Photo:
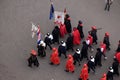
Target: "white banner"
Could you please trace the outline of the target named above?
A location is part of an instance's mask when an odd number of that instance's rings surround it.
[[[64,24],[64,14],[65,16],[64,12],[55,11],[54,13],[55,15],[55,22],[59,24],[61,23]]]

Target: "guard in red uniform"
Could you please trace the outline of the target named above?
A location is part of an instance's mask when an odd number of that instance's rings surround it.
[[[106,43],[105,45],[102,41],[100,44],[100,48],[103,55],[105,59],[107,59],[106,54],[105,56],[106,48]]]
[[[87,64],[84,64],[84,65],[81,71],[80,75],[79,80],[88,80],[89,79],[88,68]]]
[[[93,37],[89,34],[86,40],[86,44],[87,44],[91,51],[93,51],[92,45],[93,43]]]
[[[109,33],[107,32],[106,31],[105,36],[103,42],[105,45],[106,43],[106,49],[109,50],[110,50],[110,44],[109,37]]]
[[[37,57],[37,52],[35,50],[31,50],[31,55],[28,59],[28,66],[31,67],[32,67],[32,64],[34,64],[34,66],[38,67],[39,65],[39,63]]]
[[[61,22],[60,27],[60,37],[64,38],[65,34],[67,33],[66,29],[65,24],[62,24]]]
[[[73,36],[73,44],[75,45],[79,45],[81,40],[80,35],[80,34],[77,28],[74,27],[73,30],[72,34]]]
[[[70,72],[74,73],[75,67],[73,63],[74,63],[74,61],[72,55],[68,55],[68,60],[66,62],[66,70],[64,71],[69,72]]]
[[[114,57],[118,60],[119,64],[120,64],[120,52],[117,52]]]
[[[93,43],[96,43],[97,45],[97,38],[98,40],[97,35],[97,31],[96,26],[92,26],[92,28],[91,26],[92,30],[88,32],[93,38]]]
[[[100,80],[107,80],[106,74],[105,72]]]
[[[53,51],[50,57],[50,59],[51,63],[49,64],[54,65],[52,64],[59,65],[60,63],[60,59],[58,55],[58,51],[57,48],[54,48],[52,49]]]

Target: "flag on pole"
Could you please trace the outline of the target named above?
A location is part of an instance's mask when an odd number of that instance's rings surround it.
[[[40,44],[41,38],[40,26],[38,24],[37,36],[38,40],[37,38],[37,44]]]
[[[54,16],[54,7],[52,1],[50,0],[51,4],[50,11],[49,19],[51,20]]]
[[[31,28],[32,34],[32,38],[34,38],[35,34],[38,29],[36,25],[32,22],[31,21],[32,26],[32,30]]]

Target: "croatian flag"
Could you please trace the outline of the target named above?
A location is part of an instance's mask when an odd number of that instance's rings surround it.
[[[38,39],[37,40],[37,44],[40,44],[41,38],[40,26],[38,25],[37,35]]]

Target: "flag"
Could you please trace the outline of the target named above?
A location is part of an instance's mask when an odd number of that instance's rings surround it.
[[[38,24],[37,36],[37,44],[40,44],[41,38],[41,34],[39,25]]]
[[[38,29],[36,25],[32,22],[31,21],[32,26],[32,30],[31,28],[32,34],[32,38],[34,38],[35,34]]]
[[[55,15],[55,23],[59,24],[63,23],[61,24],[64,24],[64,15],[65,17],[64,12],[55,11],[54,13]]]
[[[49,19],[51,20],[54,16],[54,8],[53,3],[51,3],[50,12]]]

